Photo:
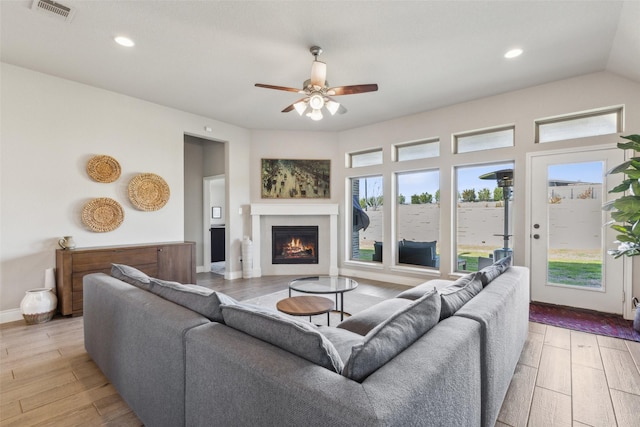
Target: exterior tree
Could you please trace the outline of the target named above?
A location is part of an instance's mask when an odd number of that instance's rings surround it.
[[[503,189],[500,187],[496,187],[493,192],[493,200],[495,201],[499,201],[503,200]]]
[[[462,201],[471,202],[476,201],[476,196],[475,189],[467,189],[462,191]]]
[[[481,201],[489,201],[491,198],[491,192],[488,188],[484,188],[478,191],[478,200]]]
[[[380,207],[383,205],[383,196],[381,195],[379,196],[372,196],[367,199],[366,203],[368,207],[375,211]]]
[[[406,204],[406,197],[402,194],[401,193],[398,197],[398,204]]]
[[[423,193],[419,195],[412,195],[411,198],[411,203],[414,204],[427,204],[432,203],[433,199],[433,196],[429,193]]]

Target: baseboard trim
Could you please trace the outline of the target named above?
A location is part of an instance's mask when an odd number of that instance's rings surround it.
[[[0,311],[0,324],[12,322],[20,320],[24,320],[20,309],[16,308],[17,309],[12,309]]]
[[[224,276],[226,280],[233,280],[242,278],[242,271],[237,271],[231,272],[225,271],[225,272]]]

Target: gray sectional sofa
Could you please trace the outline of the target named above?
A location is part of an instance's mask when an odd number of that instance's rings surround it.
[[[523,267],[512,267],[498,275],[477,273],[455,282],[437,280],[425,283],[349,318],[337,328],[317,327],[297,320],[281,329],[279,314],[237,303],[221,294],[192,287],[187,290],[201,296],[171,301],[171,294],[184,292],[177,284],[139,278],[143,283],[120,276],[131,283],[101,273],[84,276],[84,320],[85,346],[91,357],[146,426],[412,426],[493,426],[528,333],[529,271]],[[326,367],[306,353],[304,341],[310,337],[329,353],[331,363]],[[271,322],[264,336],[254,330],[256,323]],[[201,297],[214,307],[192,302]]]

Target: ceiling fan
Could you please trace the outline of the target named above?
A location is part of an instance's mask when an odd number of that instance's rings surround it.
[[[346,86],[330,87],[326,79],[326,64],[318,60],[318,56],[322,53],[322,49],[317,46],[311,46],[310,51],[314,58],[311,71],[311,77],[304,82],[302,89],[256,83],[255,86],[264,88],[280,90],[304,94],[305,96],[282,110],[283,113],[289,112],[295,109],[301,116],[305,114],[313,120],[319,120],[323,119],[322,110],[323,106],[333,115],[337,113],[343,114],[347,112],[347,109],[331,97],[337,96],[371,92],[379,90],[377,84],[365,84]]]

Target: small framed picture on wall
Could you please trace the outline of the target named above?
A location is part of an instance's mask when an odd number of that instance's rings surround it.
[[[220,219],[221,217],[222,212],[221,211],[221,207],[217,206],[213,206],[215,207],[212,207],[212,219]]]

